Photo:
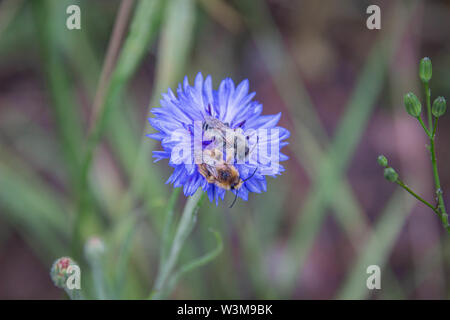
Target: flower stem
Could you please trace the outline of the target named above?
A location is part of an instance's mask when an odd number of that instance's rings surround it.
[[[193,196],[188,199],[184,209],[174,237],[170,251],[168,256],[164,263],[159,268],[154,287],[149,297],[151,299],[158,299],[163,297],[166,293],[167,281],[174,269],[180,254],[182,248],[195,225],[197,213],[200,207],[203,198],[203,194],[202,190],[198,190]]]
[[[417,118],[424,130],[428,137],[431,138],[431,134],[430,132],[424,123],[420,115],[418,118],[417,116]]]
[[[165,223],[162,236],[162,243],[160,252],[160,256],[159,269],[162,269],[167,257],[168,252],[170,244],[171,227],[172,227],[174,215],[174,208],[180,192],[182,188],[177,188],[173,190],[168,202],[167,207],[165,214],[166,214],[165,219]]]
[[[435,119],[432,132],[432,136],[433,140],[434,140],[436,133],[437,128],[437,124],[438,118],[435,118]]]
[[[432,129],[432,121],[431,102],[431,94],[428,82],[425,82],[424,85],[426,99],[427,113],[428,123],[428,127],[431,132]]]

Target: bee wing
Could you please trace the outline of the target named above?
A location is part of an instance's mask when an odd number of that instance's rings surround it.
[[[215,143],[215,147],[219,147],[222,148],[222,146],[218,144],[222,143],[226,143],[225,142],[229,145],[233,143],[233,142],[228,139],[227,140],[226,134],[228,130],[232,130],[227,126],[217,119],[212,117],[206,117],[205,120],[206,125],[207,123],[208,129],[214,130],[214,135],[216,136],[220,136],[221,140],[222,141],[219,141],[215,140],[214,145]]]
[[[219,120],[215,118],[211,117],[207,117],[206,119],[205,117],[205,121],[209,127],[214,128],[219,130],[224,131],[227,129],[227,126],[226,126]]]
[[[206,169],[210,174],[211,175],[217,180],[219,179],[218,171],[217,171],[216,167],[208,164],[204,164],[204,165]]]

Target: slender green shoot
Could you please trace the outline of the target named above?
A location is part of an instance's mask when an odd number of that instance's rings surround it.
[[[435,144],[438,118],[445,114],[446,110],[446,103],[444,97],[438,97],[431,106],[431,92],[429,84],[432,73],[432,69],[431,60],[426,57],[421,60],[419,66],[419,75],[424,87],[426,107],[427,113],[428,127],[426,126],[421,117],[422,108],[419,99],[411,92],[406,94],[404,98],[405,107],[408,114],[416,118],[424,130],[429,140],[429,150],[431,157],[431,161],[437,201],[436,207],[432,205],[416,193],[398,178],[398,175],[393,168],[388,166],[387,159],[383,156],[378,156],[384,160],[378,163],[385,168],[384,173],[385,177],[388,181],[396,183],[408,192],[418,200],[429,207],[439,216],[443,226],[450,235],[450,225],[448,220],[448,216],[445,205],[438,171]]]

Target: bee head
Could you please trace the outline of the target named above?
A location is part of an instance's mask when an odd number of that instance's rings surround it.
[[[238,189],[242,186],[243,182],[243,181],[239,176],[235,176],[235,177],[231,183],[230,185],[230,189],[233,190]]]

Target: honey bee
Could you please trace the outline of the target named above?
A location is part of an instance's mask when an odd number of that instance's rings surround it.
[[[240,176],[239,172],[236,167],[227,161],[223,160],[223,153],[217,149],[204,149],[203,155],[206,162],[197,165],[200,174],[206,179],[208,183],[212,183],[221,188],[228,190],[237,190],[234,200],[230,207],[231,208],[237,200],[238,190],[242,187],[243,183],[252,177],[256,172],[256,168],[251,176],[244,180]]]

